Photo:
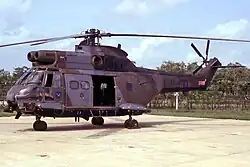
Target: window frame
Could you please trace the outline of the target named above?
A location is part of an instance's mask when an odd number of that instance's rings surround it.
[[[69,88],[73,90],[78,90],[80,87],[79,81],[75,80],[71,80],[70,82],[69,80]],[[78,83],[77,84],[77,88],[72,88],[72,82]]]

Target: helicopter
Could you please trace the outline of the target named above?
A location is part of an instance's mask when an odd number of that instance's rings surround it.
[[[222,66],[221,62],[215,57],[208,60],[208,56],[210,40],[230,41],[241,42],[250,42],[250,40],[240,40],[224,38],[215,38],[188,36],[160,35],[148,34],[132,34],[110,33],[102,32],[98,29],[92,28],[78,34],[66,36],[27,41],[0,45],[0,47],[5,47],[26,44],[33,46],[73,38],[75,39],[82,38],[84,39],[76,46],[74,51],[52,50],[34,50],[27,53],[27,59],[31,62],[32,67],[22,75],[8,91],[6,97],[7,105],[4,112],[12,112],[16,111],[15,119],[19,119],[22,114],[35,116],[36,120],[33,124],[33,129],[37,131],[43,131],[47,130],[47,123],[41,119],[47,117],[57,118],[74,117],[77,122],[81,117],[87,121],[92,117],[91,124],[100,126],[104,124],[104,117],[110,117],[127,116],[129,117],[124,123],[125,128],[132,129],[140,127],[138,121],[132,117],[151,112],[147,105],[154,97],[161,93],[178,92],[183,92],[186,96],[189,91],[205,91],[210,84],[218,68],[230,68],[235,66]],[[141,67],[137,67],[134,62],[128,58],[128,53],[121,48],[121,43],[116,46],[102,45],[99,40],[103,37],[120,37],[144,37],[167,38],[196,39],[207,40],[206,55],[204,57],[192,42],[191,46],[194,50],[202,59],[202,64],[191,73],[176,73],[163,71]]]

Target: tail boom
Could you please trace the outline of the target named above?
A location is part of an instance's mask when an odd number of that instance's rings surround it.
[[[161,90],[160,88],[160,93],[176,92],[180,92],[199,91],[203,91],[207,89],[207,88],[210,84],[217,70],[221,65],[220,61],[216,58],[212,58],[208,63],[206,67],[202,68],[194,74],[170,75],[169,74],[163,75],[161,75],[163,82]]]

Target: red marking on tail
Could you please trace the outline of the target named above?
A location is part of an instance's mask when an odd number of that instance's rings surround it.
[[[207,85],[206,84],[206,79],[203,81],[198,81],[198,85],[201,86]]]

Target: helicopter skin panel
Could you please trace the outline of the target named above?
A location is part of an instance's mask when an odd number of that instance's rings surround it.
[[[92,102],[92,86],[91,88],[92,83],[92,79],[90,75],[76,74],[64,74],[65,83],[66,87],[66,92],[67,96],[66,101],[66,106],[81,106],[90,107],[93,105]]]
[[[84,117],[82,118],[91,117],[103,117],[122,116],[128,115],[130,114],[135,116],[136,115],[141,115],[145,113],[149,113],[151,111],[145,107],[144,106],[133,103],[125,103],[121,105],[118,107],[98,107],[84,108],[80,107],[78,108],[76,107],[60,109],[60,105],[59,102],[56,108],[52,108],[49,104],[42,104],[40,109],[35,112],[29,111],[20,111],[27,114],[44,116],[45,117]]]
[[[144,74],[137,73],[127,72],[129,73],[124,73],[120,75],[117,75],[115,78],[116,83],[119,88],[125,103],[133,103],[143,105],[147,105],[152,99],[158,91],[155,85],[155,83],[152,77],[153,76],[142,75]]]
[[[68,110],[45,110],[42,112],[38,114],[45,117],[80,117],[84,118],[89,117],[108,117],[121,116],[125,116],[130,114],[130,112],[129,110],[118,110],[118,111],[114,109],[112,110],[102,110],[87,109],[83,110],[74,110],[76,111]],[[145,113],[149,113],[151,111],[149,110],[133,110],[133,111],[131,114],[132,116],[136,116],[141,115]]]
[[[222,65],[217,58],[212,58],[209,62],[205,68],[201,68],[196,74],[192,75],[188,74],[176,75],[170,75],[166,72],[167,73],[162,72],[160,75],[158,71],[154,72],[147,73],[142,71],[140,72],[130,72],[122,73],[121,75],[117,75],[115,79],[116,83],[120,90],[125,102],[130,103],[134,103],[143,105],[147,105],[157,94],[161,93],[176,92],[180,92],[180,91],[184,92],[200,90],[205,90],[210,83],[217,69],[213,67]]]

